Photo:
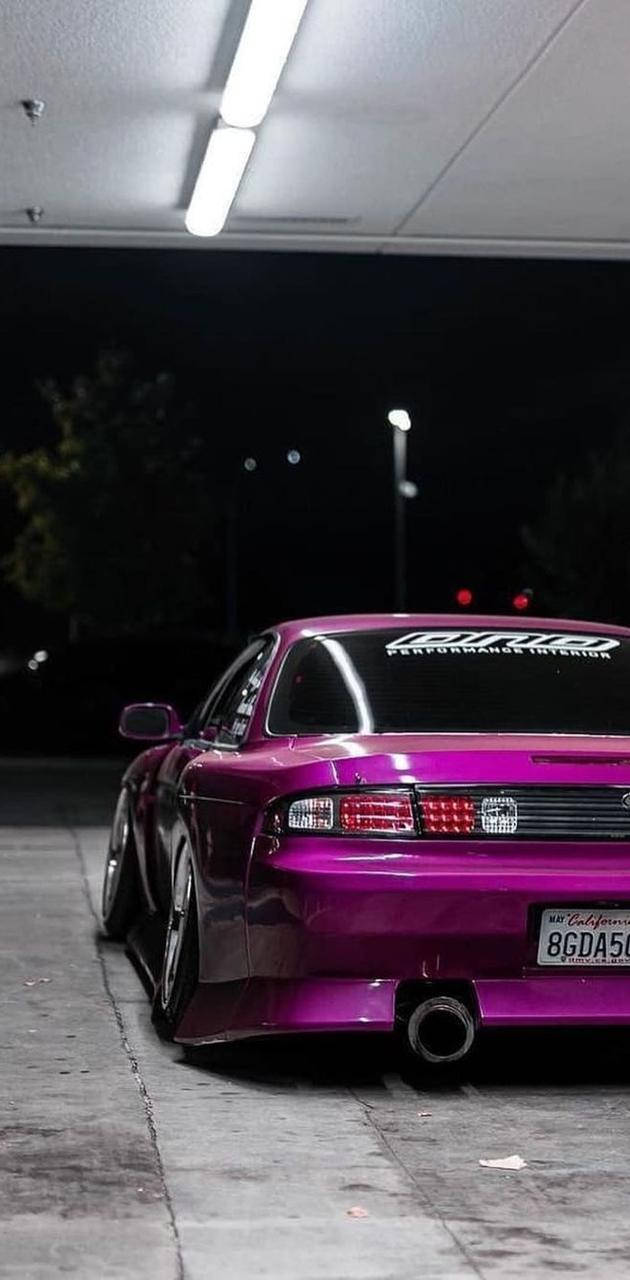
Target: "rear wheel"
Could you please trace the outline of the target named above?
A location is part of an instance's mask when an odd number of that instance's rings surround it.
[[[102,918],[104,929],[111,938],[120,939],[125,937],[138,912],[139,906],[139,893],[137,863],[132,824],[130,799],[127,790],[123,789],[117,803],[113,821],[105,867],[102,896]]]
[[[199,965],[199,948],[195,891],[191,851],[187,840],[183,842],[178,852],[174,872],[170,911],[166,935],[161,979],[154,1001],[153,1017],[159,1031],[165,1038],[172,1039],[197,985]]]

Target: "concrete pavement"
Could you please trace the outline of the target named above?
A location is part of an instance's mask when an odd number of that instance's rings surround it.
[[[377,1040],[248,1044],[202,1052],[193,1066],[185,1063],[180,1049],[160,1043],[152,1030],[145,993],[122,948],[100,939],[96,922],[108,818],[115,790],[117,769],[45,765],[28,768],[0,763],[0,1046],[0,1215],[0,1276],[45,1280],[63,1276],[204,1280],[225,1274],[232,1280],[267,1277],[277,1280],[461,1280],[465,1277],[538,1277],[548,1272],[586,1277],[626,1277],[630,1264],[630,1090],[630,1036],[494,1036],[469,1078],[456,1088],[421,1088],[403,1077],[392,1046]],[[482,1169],[478,1160],[520,1153],[528,1167],[519,1173]]]

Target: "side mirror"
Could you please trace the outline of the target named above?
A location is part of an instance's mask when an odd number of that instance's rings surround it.
[[[119,733],[124,737],[137,740],[161,741],[174,738],[182,731],[182,725],[176,712],[170,704],[154,703],[139,703],[126,706],[122,711],[119,722]]]

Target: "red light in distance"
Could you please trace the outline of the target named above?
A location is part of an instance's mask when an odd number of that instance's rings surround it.
[[[512,603],[514,608],[519,611],[524,611],[528,609],[530,602],[530,596],[524,592],[519,592],[514,597]]]
[[[464,608],[470,606],[473,601],[473,594],[471,590],[467,588],[461,588],[456,593],[456,601],[459,606]]]

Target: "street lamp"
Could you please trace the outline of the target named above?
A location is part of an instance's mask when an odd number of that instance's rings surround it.
[[[395,523],[394,534],[395,584],[395,607],[397,612],[403,612],[406,607],[406,550],[405,501],[416,496],[418,488],[406,477],[407,455],[407,434],[411,428],[411,418],[407,409],[395,408],[388,411],[387,420],[393,428],[393,472]]]

